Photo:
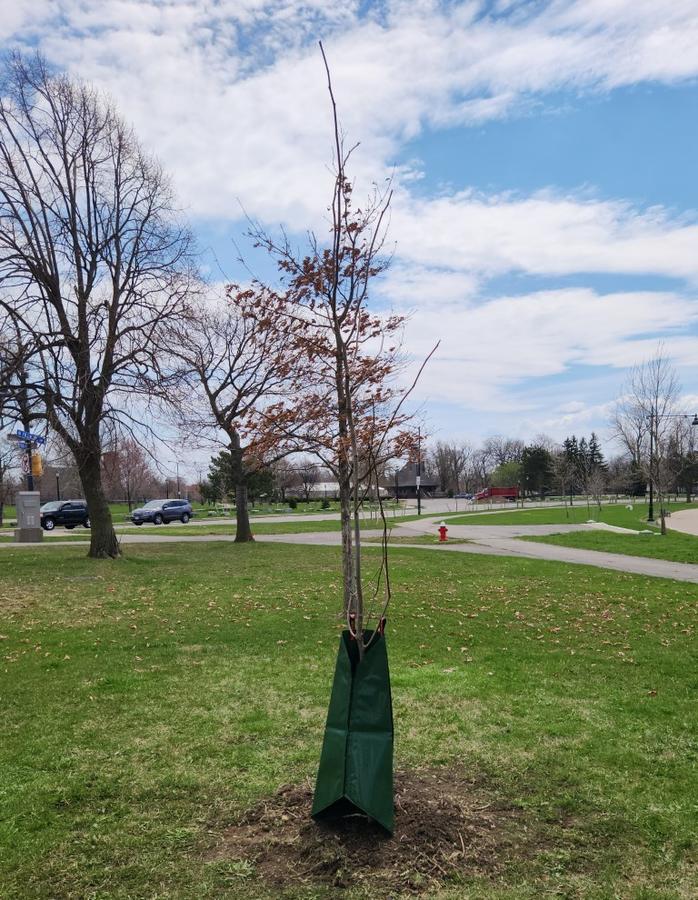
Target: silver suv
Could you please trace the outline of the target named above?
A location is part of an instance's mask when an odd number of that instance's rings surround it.
[[[145,523],[152,523],[158,525],[178,520],[186,524],[194,514],[189,501],[180,499],[171,500],[154,500],[133,511],[129,517],[135,525],[141,525]]]

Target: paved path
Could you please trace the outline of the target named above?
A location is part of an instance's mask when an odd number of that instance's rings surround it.
[[[689,509],[673,512],[667,520],[667,527],[673,530],[692,535],[698,536],[698,508],[694,509]]]
[[[515,537],[530,534],[546,534],[589,529],[587,525],[539,525],[535,526],[452,526],[448,529],[451,537],[466,538],[470,543],[435,545],[415,544],[401,544],[400,547],[440,552],[454,552],[527,558],[586,565],[647,576],[668,578],[698,584],[698,565],[688,564],[567,547],[519,541]],[[300,544],[316,546],[339,546],[341,538],[339,532],[310,532],[293,534],[259,535],[256,540],[263,542]],[[231,542],[235,540],[233,535],[178,536],[174,534],[142,535],[121,535],[123,544],[150,543],[164,543]],[[394,529],[396,535],[435,534],[439,519],[435,518],[401,524]],[[0,543],[0,548],[32,548],[50,546],[85,546],[89,542],[52,540],[41,544],[24,544]],[[365,538],[380,536],[379,530],[365,530]]]
[[[666,578],[698,584],[698,565],[687,564],[655,559],[519,541],[514,537],[493,536],[490,532],[505,530],[483,527],[491,534],[485,535],[477,533],[478,526],[466,526],[472,534],[468,539],[471,543],[435,545],[413,544],[400,544],[399,547],[442,552],[476,553],[490,555],[538,559],[590,566],[641,575]],[[303,534],[268,535],[260,536],[256,540],[267,542],[296,543],[329,546],[337,546],[340,542],[340,536],[332,533],[307,533]],[[377,535],[381,532],[366,532],[365,537]],[[452,537],[466,537],[455,533]],[[517,530],[523,534],[522,526]],[[560,533],[558,525],[555,533]]]

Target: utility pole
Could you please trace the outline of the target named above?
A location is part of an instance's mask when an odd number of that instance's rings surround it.
[[[417,504],[417,512],[418,516],[421,515],[421,426],[418,429],[418,454],[416,472],[416,482]]]
[[[647,522],[654,522],[654,487],[652,475],[652,464],[654,457],[654,410],[650,414],[650,507],[647,511]]]

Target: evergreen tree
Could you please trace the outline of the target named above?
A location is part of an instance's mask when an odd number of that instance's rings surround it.
[[[590,470],[603,469],[605,472],[608,468],[601,450],[597,435],[592,431],[588,446],[588,466]]]
[[[522,455],[521,468],[523,486],[525,491],[538,494],[542,499],[545,493],[551,486],[553,474],[553,462],[551,454],[545,447],[533,445],[525,447]]]
[[[232,455],[230,451],[224,450],[212,458],[209,466],[207,495],[218,499],[235,496],[236,482],[236,472]],[[275,490],[275,484],[273,472],[268,468],[259,468],[255,466],[246,474],[246,482],[247,492],[252,502],[262,496],[271,496]]]
[[[569,490],[572,495],[579,493],[580,489],[580,448],[576,436],[572,435],[571,437],[567,437],[563,443],[563,451],[566,458],[570,463],[573,474],[570,480],[569,486]]]

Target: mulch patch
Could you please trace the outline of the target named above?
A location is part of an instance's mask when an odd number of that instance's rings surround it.
[[[219,844],[207,853],[207,861],[244,860],[253,865],[255,872],[271,889],[296,885],[331,887],[336,890],[362,886],[374,897],[426,893],[459,877],[496,876],[516,839],[517,826],[523,826],[524,811],[493,798],[480,784],[447,770],[397,772],[395,778],[395,831],[392,837],[365,816],[355,815],[320,824],[309,819],[313,796],[312,784],[285,786],[244,814],[237,823],[224,829]]]

